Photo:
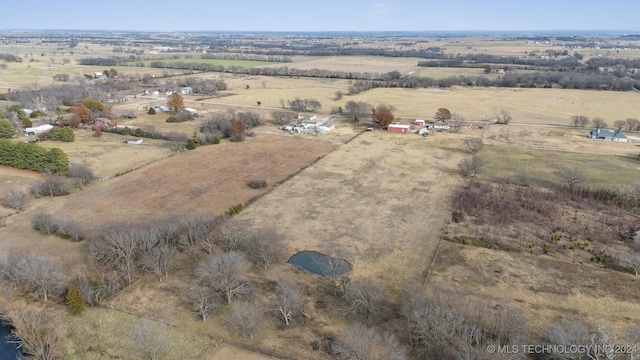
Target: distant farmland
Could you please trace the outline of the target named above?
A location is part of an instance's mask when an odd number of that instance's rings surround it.
[[[224,68],[235,67],[249,67],[262,66],[274,64],[275,62],[251,60],[238,60],[216,59],[208,59],[191,58],[187,59],[179,59],[157,60],[153,60],[131,63],[128,65],[144,64],[145,67],[157,67],[151,65],[155,63],[164,63],[166,68],[183,68],[182,64],[206,64],[212,66],[223,66]]]

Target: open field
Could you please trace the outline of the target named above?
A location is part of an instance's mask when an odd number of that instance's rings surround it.
[[[280,63],[267,66],[270,67],[288,67],[288,68],[309,70],[316,69],[332,71],[357,72],[365,72],[382,74],[394,71],[398,71],[402,74],[407,74],[420,68],[417,64],[424,59],[416,58],[395,58],[391,61],[389,58],[372,56],[331,56],[329,57],[296,57],[296,61],[292,63]]]
[[[533,183],[543,186],[553,186],[558,184],[553,172],[564,167],[582,169],[587,178],[586,186],[600,188],[609,188],[614,185],[628,185],[638,182],[640,174],[640,148],[634,143],[620,143],[605,141],[598,141],[585,137],[588,131],[584,129],[556,129],[491,125],[485,133],[483,139],[486,146],[478,153],[485,160],[485,169],[482,178],[494,181],[502,181],[513,178],[518,171],[524,171],[528,173]],[[479,135],[482,130],[475,130]],[[616,183],[611,183],[613,177]]]

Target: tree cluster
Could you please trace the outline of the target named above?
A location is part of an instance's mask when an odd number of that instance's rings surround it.
[[[55,174],[65,174],[68,170],[68,157],[63,151],[57,148],[47,149],[36,144],[31,143],[15,142],[4,140],[0,140],[0,165],[15,167],[14,168],[31,170],[39,172],[49,172]]]

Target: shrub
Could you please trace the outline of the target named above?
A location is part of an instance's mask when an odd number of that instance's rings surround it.
[[[94,137],[101,137],[103,133],[101,129],[100,128],[96,128],[94,132]]]
[[[50,197],[58,196],[69,195],[68,185],[65,178],[58,176],[54,175],[50,175],[41,180],[32,184],[30,189],[31,193],[34,197],[38,198],[42,196],[52,196]]]
[[[53,140],[60,140],[66,142],[71,142],[75,140],[75,136],[74,132],[72,128],[68,126],[63,126],[65,127],[55,127],[50,130],[50,135]]]
[[[155,115],[156,113],[155,109],[152,107],[150,107],[148,111],[148,114],[151,115]]]
[[[266,180],[255,174],[252,180],[248,182],[248,186],[254,189],[259,189],[267,187],[268,184]]]
[[[26,194],[24,192],[17,190],[10,190],[9,192],[5,193],[2,197],[1,201],[3,206],[16,210],[18,212],[24,210],[26,204],[27,198]]]
[[[122,131],[122,134],[125,135],[131,135],[131,129],[129,127],[125,127]]]
[[[243,210],[243,206],[242,204],[238,204],[230,208],[229,213],[230,217],[231,216],[235,215],[239,213]]]
[[[221,141],[219,137],[215,137],[213,143],[216,144],[220,144],[220,140]]]
[[[10,138],[14,136],[16,131],[14,127],[11,123],[11,122],[5,119],[0,119],[0,138]]]
[[[193,139],[189,139],[187,143],[187,150],[195,150],[196,146],[196,144],[194,140]]]
[[[79,288],[76,285],[72,284],[68,288],[66,297],[67,307],[70,313],[74,315],[80,314],[84,311],[85,305],[85,300]]]
[[[32,127],[33,125],[32,121],[28,118],[22,118],[24,119],[20,119],[24,127]]]

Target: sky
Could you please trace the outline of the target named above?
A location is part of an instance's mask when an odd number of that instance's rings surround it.
[[[148,31],[293,31],[498,31],[589,30],[605,30],[626,33],[640,33],[640,0],[613,0],[605,1],[583,0],[310,0],[239,0],[235,1],[191,0],[0,0],[0,30],[125,30]]]

